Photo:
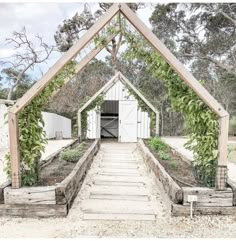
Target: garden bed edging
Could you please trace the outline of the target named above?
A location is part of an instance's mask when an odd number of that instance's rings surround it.
[[[27,187],[23,187],[18,189],[14,189],[7,185],[4,186],[0,191],[0,216],[8,216],[31,217],[55,217],[66,216],[76,196],[79,191],[86,173],[90,166],[94,157],[98,151],[100,147],[100,140],[96,139],[89,148],[79,160],[69,175],[60,183],[54,186]],[[5,195],[1,197],[1,191]],[[4,202],[5,203],[1,202],[3,198]]]
[[[137,145],[149,169],[153,170],[152,171],[160,182],[164,190],[168,195],[171,202],[171,212],[173,216],[186,216],[190,214],[190,204],[187,199],[188,199],[188,195],[193,195],[197,196],[197,201],[193,203],[193,214],[198,215],[236,215],[236,203],[235,196],[232,190],[232,182],[230,187],[223,191],[218,191],[213,188],[201,187],[180,187],[155,157],[140,138]]]

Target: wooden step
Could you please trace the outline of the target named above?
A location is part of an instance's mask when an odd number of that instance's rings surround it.
[[[141,177],[141,174],[133,173],[120,173],[116,172],[118,173],[114,172],[103,172],[105,171],[101,172],[100,171],[96,174],[98,175],[107,176],[112,176],[116,177],[118,176],[122,176],[133,177],[131,176],[136,177]]]
[[[121,214],[84,214],[83,216],[83,220],[108,220],[112,221],[119,220],[121,221],[124,220],[143,221],[155,221],[155,215],[139,215]]]
[[[109,186],[97,186],[95,185],[90,188],[90,193],[93,194],[105,194],[114,195],[125,195],[148,196],[149,192],[145,189],[147,188],[141,187],[124,186],[113,188],[115,187]]]
[[[100,181],[98,180],[93,182],[94,185],[103,186],[132,186],[141,187],[145,186],[144,182],[130,182],[114,181]]]
[[[118,168],[114,168],[116,167],[112,168],[100,167],[98,170],[99,174],[101,172],[116,173],[116,174],[119,173],[117,174],[122,173],[135,174],[139,174],[139,171],[136,169],[122,169],[122,170]]]
[[[120,200],[124,201],[122,200],[137,201],[148,201],[150,200],[148,196],[146,195],[129,195],[125,194],[127,195],[117,194],[101,194],[91,193],[89,197],[90,199],[94,199],[109,200]]]
[[[137,201],[123,200],[122,202],[119,200],[102,200],[90,199],[85,202],[81,204],[81,210],[86,213],[103,214],[137,214],[148,215],[152,215],[155,213],[154,212],[151,206],[150,202],[142,201]]]
[[[94,181],[98,181],[115,182],[119,182],[134,183],[145,184],[146,178],[141,176],[129,176],[131,177],[123,176],[118,177],[108,176],[97,175],[93,177]]]
[[[112,163],[108,163],[110,164],[104,163],[106,164],[102,163],[98,166],[101,168],[109,168],[124,169],[138,169],[139,167],[136,163],[135,165],[131,164],[128,164],[124,163],[126,164],[114,163],[116,164]]]

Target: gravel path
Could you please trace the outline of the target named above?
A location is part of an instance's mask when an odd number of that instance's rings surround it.
[[[142,237],[175,238],[236,238],[236,217],[210,216],[198,216],[191,220],[185,217],[171,217],[168,209],[163,205],[165,202],[158,194],[161,192],[155,182],[153,175],[149,174],[148,179],[148,185],[152,192],[152,196],[157,198],[157,204],[159,203],[157,209],[161,210],[154,221],[109,221],[83,220],[83,211],[81,211],[81,204],[86,197],[84,197],[83,192],[87,192],[92,176],[91,168],[83,183],[81,191],[75,200],[68,216],[64,218],[34,219],[30,218],[0,218],[0,238],[23,238],[27,237],[40,238],[67,238],[90,237]],[[101,153],[98,153],[94,163],[102,158]]]

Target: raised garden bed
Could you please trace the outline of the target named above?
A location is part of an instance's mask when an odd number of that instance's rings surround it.
[[[74,166],[70,172],[66,171],[68,175],[59,183],[57,182],[63,178],[62,176],[58,179],[53,178],[54,182],[55,183],[51,183],[51,179],[46,178],[46,183],[54,184],[55,185],[42,186],[28,187],[24,187],[17,189],[13,189],[9,186],[2,189],[4,194],[3,199],[5,204],[0,204],[0,216],[7,215],[25,217],[41,217],[62,216],[66,216],[68,213],[68,211],[72,204],[74,199],[79,191],[86,173],[92,162],[94,156],[97,152],[99,150],[100,144],[99,140],[95,140],[91,145],[84,153],[77,163],[74,163]],[[53,162],[57,160],[53,160],[47,167],[50,168],[50,165],[54,166]],[[45,180],[42,176],[40,180]]]
[[[187,200],[188,195],[197,195],[197,202],[194,202],[194,206],[193,213],[195,214],[210,215],[208,214],[236,215],[236,210],[232,188],[228,188],[224,191],[217,191],[213,188],[198,186],[198,182],[192,174],[192,185],[195,179],[195,185],[188,186],[183,183],[191,180],[190,175],[185,179],[186,177],[181,176],[177,176],[177,179],[181,181],[176,181],[177,167],[179,162],[181,168],[185,168],[189,171],[192,171],[192,168],[188,167],[189,164],[184,160],[185,165],[181,165],[181,160],[178,161],[179,155],[173,156],[171,157],[176,159],[175,170],[168,165],[171,165],[162,160],[159,160],[158,154],[154,155],[148,147],[143,140],[138,140],[138,147],[148,167],[155,175],[166,193],[171,201],[171,211],[173,216],[189,215],[190,211],[190,204]],[[187,175],[184,171],[180,171],[179,175]],[[172,174],[174,177],[173,179]]]

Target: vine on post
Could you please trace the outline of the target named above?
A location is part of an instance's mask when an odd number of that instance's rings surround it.
[[[185,146],[194,153],[194,165],[197,178],[209,187],[213,187],[215,183],[216,170],[218,153],[218,142],[219,126],[217,116],[198,96],[193,90],[189,88],[165,60],[155,51],[152,48],[148,47],[145,41],[131,33],[124,33],[129,44],[128,50],[125,54],[125,58],[130,60],[135,59],[139,59],[146,62],[148,71],[156,78],[164,81],[167,91],[167,97],[170,98],[172,110],[182,113],[188,129],[190,130],[189,139]]]
[[[18,117],[19,135],[20,164],[22,186],[32,186],[37,182],[39,174],[39,163],[41,156],[42,151],[44,151],[45,144],[47,143],[46,134],[43,128],[44,124],[42,116],[42,111],[44,107],[47,103],[52,93],[57,90],[61,88],[64,84],[64,80],[69,77],[73,77],[75,73],[75,62],[72,61],[64,67],[64,69],[58,74],[56,76],[41,93],[37,96],[20,112]],[[6,156],[7,163],[5,170],[9,178],[11,176],[10,155],[9,152]]]
[[[88,126],[87,125],[87,121],[88,113],[89,111],[94,109],[97,108],[98,112],[100,107],[104,102],[104,99],[102,95],[100,95],[94,99],[91,104],[86,107],[81,113],[81,136],[82,134],[81,138],[84,139],[86,139],[87,130]],[[89,98],[84,98],[87,99]],[[84,101],[83,102],[84,104]]]

